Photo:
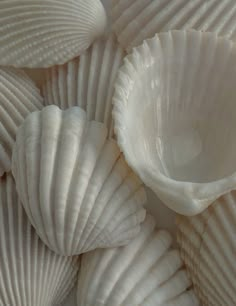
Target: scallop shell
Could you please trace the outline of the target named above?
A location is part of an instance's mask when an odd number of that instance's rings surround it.
[[[236,5],[235,0],[225,0],[221,1],[217,0],[180,0],[176,1],[170,0],[112,0],[112,10],[113,28],[117,35],[119,41],[123,46],[129,50],[133,47],[140,45],[144,40],[152,37],[157,33],[171,30],[196,29],[194,30],[214,32],[231,39],[236,40]]]
[[[43,87],[44,98],[47,105],[53,104],[57,105],[62,109],[74,106],[78,106],[86,110],[87,114],[89,120],[94,120],[105,123],[111,134],[113,129],[111,112],[112,110],[112,98],[114,91],[114,83],[118,70],[121,65],[124,55],[124,51],[117,43],[113,35],[112,35],[107,38],[98,40],[83,54],[79,57],[62,66],[56,66],[48,69],[45,83]]]
[[[181,255],[186,265],[188,271],[193,281],[195,290],[201,301],[203,306],[229,306],[236,305],[236,268],[235,264],[236,260],[236,192],[234,191],[225,195],[220,198],[205,211],[201,214],[190,218],[184,217],[179,217],[178,222],[178,240],[181,250]]]
[[[39,91],[33,83],[23,71],[12,68],[7,68],[1,67],[0,70],[0,176],[11,169],[11,158],[13,145],[15,141],[16,131],[25,118],[29,113],[42,108],[42,100]]]
[[[85,111],[78,107],[74,107],[62,112],[57,106],[47,106],[42,111],[31,114],[19,130],[13,155],[13,172],[19,194],[31,222],[42,239],[51,249],[60,254],[69,255],[79,254],[100,247],[114,247],[126,244],[140,232],[140,223],[145,219],[145,210],[143,206],[146,200],[146,194],[141,182],[130,169],[126,163],[115,141],[106,139],[107,135],[107,129],[102,123],[87,120]]]
[[[171,249],[172,239],[170,235],[166,230],[156,230],[154,219],[148,215],[141,228],[141,232],[128,246],[111,249],[99,249],[82,255],[82,260],[78,283],[77,306],[111,306],[136,306],[140,305],[145,306],[156,306],[160,305],[179,306],[194,306],[199,305],[198,301],[192,291],[186,291],[192,285],[182,265],[182,263],[178,250]]]
[[[106,24],[106,14],[100,0],[19,0],[0,0],[0,65],[8,65],[18,67],[47,67],[64,63],[80,54],[89,47],[92,42],[104,32]]]
[[[51,306],[61,302],[67,295],[75,284],[78,268],[77,260],[69,257],[63,257],[56,254],[49,250],[41,241],[30,224],[16,193],[15,184],[11,174],[8,174],[0,179],[0,305],[21,306],[31,305],[38,306]]]
[[[146,185],[150,187],[167,206],[183,215],[193,215],[201,212],[217,198],[231,190],[236,188],[236,145],[234,139],[234,132],[236,128],[236,97],[235,86],[236,72],[235,68],[236,54],[236,45],[224,38],[217,38],[216,34],[193,31],[173,31],[166,33],[162,33],[149,40],[145,41],[142,46],[133,49],[132,54],[126,57],[124,66],[120,69],[115,87],[113,114],[118,141],[130,166],[137,172]]]

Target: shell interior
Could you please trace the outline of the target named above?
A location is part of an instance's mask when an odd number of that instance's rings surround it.
[[[189,183],[189,202],[195,198],[203,203],[205,199],[208,205],[218,196],[230,190],[236,186],[236,158],[236,144],[234,140],[234,131],[236,127],[235,86],[236,72],[235,68],[236,52],[236,47],[232,42],[211,33],[203,33],[195,31],[173,31],[168,33],[162,33],[149,40],[145,41],[142,46],[135,48],[131,55],[127,56],[124,65],[119,72],[114,99],[114,109],[115,127],[119,142],[129,163],[139,174],[145,183],[151,187],[163,189],[161,193],[166,193],[166,185],[171,184],[176,185],[172,188],[178,188]],[[205,184],[220,181],[218,190],[212,185],[205,188]],[[201,209],[205,208],[204,204]]]

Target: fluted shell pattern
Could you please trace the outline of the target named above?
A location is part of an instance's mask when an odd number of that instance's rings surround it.
[[[236,305],[236,265],[235,267],[236,258],[236,192],[232,191],[218,199],[217,201],[201,214],[191,218],[183,217],[179,217],[177,222],[178,228],[178,240],[181,250],[181,255],[184,261],[188,271],[193,281],[194,287],[197,294],[201,300],[203,306],[227,306]]]
[[[106,14],[100,0],[9,0],[0,0],[0,65],[9,65],[17,67],[48,67],[57,64],[63,64],[69,60],[77,56],[87,49],[95,38],[103,34],[106,24]]]
[[[0,176],[11,169],[11,164],[12,150],[16,135],[16,131],[27,115],[31,112],[42,109],[42,98],[40,95],[39,91],[34,84],[23,71],[12,68],[8,68],[0,67]]]
[[[112,98],[114,91],[114,83],[118,70],[121,65],[124,55],[124,51],[117,43],[113,35],[112,35],[107,38],[96,40],[89,49],[78,58],[75,59],[62,66],[56,66],[48,69],[46,76],[46,80],[43,87],[43,92],[46,105],[54,104],[57,105],[62,109],[74,106],[78,106],[86,110],[87,114],[89,120],[94,120],[105,123],[109,130],[109,134],[113,134],[113,128],[111,112],[112,112]]]
[[[75,284],[78,268],[77,260],[70,257],[63,257],[56,254],[49,250],[43,243],[36,234],[28,219],[16,193],[15,184],[11,174],[8,174],[0,179],[0,305],[21,306],[52,306],[61,302],[67,295]]]
[[[127,165],[115,141],[107,139],[107,129],[102,123],[87,120],[85,111],[78,107],[73,107],[62,112],[57,106],[47,106],[40,112],[35,112],[28,117],[18,132],[13,158],[13,172],[19,194],[28,215],[37,232],[44,242],[53,250],[58,253],[67,255],[78,254],[100,247],[113,247],[126,244],[140,232],[140,223],[145,219],[145,210],[143,206],[146,200],[146,194],[141,182],[130,169]]]
[[[82,261],[78,284],[77,301],[77,306],[136,306],[140,305],[145,306],[156,306],[160,305],[171,306],[194,306],[199,305],[198,301],[193,292],[186,290],[192,285],[185,271],[178,251],[171,248],[172,243],[172,239],[170,235],[166,230],[156,230],[154,220],[149,214],[141,228],[140,234],[127,246],[113,249],[99,249],[82,255]]]
[[[220,196],[236,188],[236,146],[234,132],[236,128],[236,95],[235,86],[236,72],[235,68],[236,54],[236,44],[224,38],[219,38],[216,34],[193,31],[173,31],[157,35],[153,38],[146,41],[125,58],[124,65],[119,72],[115,87],[113,116],[114,114],[115,130],[120,145],[128,162],[136,171],[144,182],[154,191],[165,204],[180,214],[193,215],[201,212]]]
[[[176,1],[170,0],[112,0],[112,9],[113,27],[118,37],[119,42],[129,51],[133,47],[140,45],[144,40],[152,37],[157,33],[172,30],[193,29],[203,31],[215,32],[221,36],[225,36],[230,39],[236,40],[236,4],[235,0],[190,0],[180,0]]]

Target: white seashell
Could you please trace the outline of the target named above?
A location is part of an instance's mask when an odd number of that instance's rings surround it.
[[[47,105],[53,104],[57,105],[62,109],[74,106],[78,106],[86,110],[87,114],[89,120],[94,120],[105,123],[111,134],[113,129],[111,112],[112,110],[112,98],[114,91],[114,83],[118,70],[121,65],[124,55],[124,51],[117,43],[113,35],[105,39],[98,40],[83,54],[78,58],[71,61],[65,65],[53,67],[47,70],[46,80],[43,87],[44,98]]]
[[[7,68],[1,67],[0,70],[0,176],[11,169],[11,158],[13,145],[15,141],[16,131],[27,115],[31,112],[42,109],[42,100],[39,91],[33,83],[23,71],[12,68]]]
[[[234,133],[236,126],[235,84],[236,74],[235,66],[236,56],[236,45],[224,38],[217,38],[216,34],[193,31],[174,31],[157,35],[153,38],[144,42],[142,46],[135,48],[132,54],[126,57],[124,66],[120,69],[115,87],[113,114],[118,141],[130,166],[137,172],[146,185],[152,189],[164,203],[177,212],[187,215],[193,215],[202,211],[217,198],[231,190],[236,188],[236,147],[234,139]]]
[[[206,210],[201,214],[190,218],[184,217],[179,217],[178,222],[178,240],[181,250],[181,255],[184,261],[188,271],[193,281],[195,290],[201,301],[203,306],[213,305],[216,306],[229,306],[236,305],[236,240],[236,192],[234,191],[225,195],[220,198]]]
[[[11,174],[8,174],[0,179],[0,305],[8,306],[26,306],[30,305],[39,306],[51,306],[61,302],[69,293],[76,281],[79,263],[77,259],[68,257],[63,257],[56,254],[49,250],[41,241],[30,224],[16,193],[15,184]]]
[[[141,228],[140,234],[127,246],[113,249],[99,249],[82,255],[81,269],[79,275],[77,298],[77,306],[135,306],[141,305],[144,306],[156,306],[160,305],[179,306],[195,306],[200,304],[192,291],[185,291],[192,285],[182,266],[182,262],[178,250],[171,249],[172,239],[169,233],[163,230],[156,231],[154,219],[148,215]]]
[[[100,247],[114,247],[126,244],[140,232],[140,223],[145,219],[145,210],[143,206],[146,200],[146,194],[141,182],[130,169],[126,163],[115,141],[106,139],[107,135],[107,128],[101,123],[87,120],[85,111],[78,107],[74,107],[62,112],[57,106],[47,106],[40,112],[35,112],[29,116],[19,130],[13,155],[13,171],[18,191],[29,218],[42,240],[53,250],[61,254],[69,255],[82,253]]]
[[[236,5],[235,0],[190,0],[180,0],[176,1],[170,0],[112,0],[112,10],[113,28],[117,35],[119,42],[130,51],[132,47],[140,45],[144,40],[152,37],[157,33],[171,30],[196,29],[194,30],[214,32],[221,36],[225,36],[236,41]]]
[[[0,0],[0,65],[8,65],[18,67],[47,67],[59,64],[63,64],[69,60],[77,56],[87,49],[92,42],[104,32],[106,24],[106,14],[100,0],[19,0]]]

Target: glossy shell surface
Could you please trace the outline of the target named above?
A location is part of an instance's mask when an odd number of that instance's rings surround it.
[[[193,31],[173,31],[166,33],[162,33],[145,42],[125,58],[123,67],[119,71],[115,87],[115,94],[113,99],[114,107],[113,113],[118,141],[128,163],[139,175],[145,184],[151,188],[166,205],[180,214],[193,215],[201,212],[220,196],[236,188],[236,145],[234,139],[234,132],[236,128],[236,97],[235,86],[236,72],[235,68],[236,54],[236,45],[232,42],[215,34]]]

